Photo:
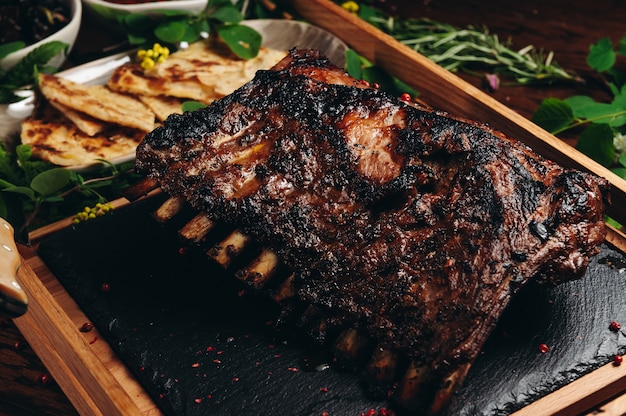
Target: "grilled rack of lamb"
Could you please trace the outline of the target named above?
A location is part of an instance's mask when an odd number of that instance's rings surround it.
[[[373,88],[367,88],[313,50],[293,50],[271,70],[259,71],[251,82],[206,108],[169,117],[164,126],[148,134],[137,150],[136,170],[152,179],[177,203],[187,203],[200,213],[193,224],[205,232],[214,221],[238,227],[239,243],[231,243],[231,251],[249,237],[260,243],[292,272],[288,283],[288,293],[308,306],[301,322],[320,341],[329,333],[341,333],[337,347],[345,351],[359,350],[361,341],[369,346],[372,357],[368,368],[373,380],[397,381],[392,400],[399,409],[432,414],[441,413],[468,371],[512,295],[531,279],[552,285],[581,276],[605,235],[603,212],[608,200],[608,182],[593,175],[562,167],[539,156],[523,144],[476,122],[461,119],[398,99]],[[400,366],[401,356],[408,364]]]

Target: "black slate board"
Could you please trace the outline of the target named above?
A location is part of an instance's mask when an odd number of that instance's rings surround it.
[[[167,225],[157,224],[149,215],[162,199],[152,198],[117,210],[113,214],[73,226],[42,240],[38,254],[68,291],[166,415],[319,415],[326,411],[333,415],[357,415],[368,410],[389,407],[388,402],[367,396],[357,373],[326,367],[329,357],[312,353],[315,349],[299,336],[277,333],[271,323],[278,311],[264,298],[242,293],[242,288],[230,272],[223,272],[198,252],[181,253],[176,232],[188,217],[183,216]],[[614,333],[607,328],[612,320],[626,323],[626,260],[622,254],[605,245],[583,279],[551,288],[530,285],[513,300],[469,374],[464,386],[452,403],[448,413],[452,415],[508,414],[538,399],[626,352],[625,332]],[[548,353],[540,353],[538,348],[543,342],[551,348]],[[102,291],[103,282],[109,285],[110,291]]]

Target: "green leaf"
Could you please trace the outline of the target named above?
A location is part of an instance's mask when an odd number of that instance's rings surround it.
[[[127,12],[119,11],[106,6],[101,5],[92,3],[90,6],[95,12],[97,14],[107,20],[115,20],[119,21],[121,17],[127,14]]]
[[[152,28],[156,26],[159,22],[142,13],[131,13],[127,14],[119,15],[120,23],[126,27],[135,34],[151,30]]]
[[[17,185],[24,184],[24,172],[18,167],[15,156],[7,152],[4,147],[0,145],[0,177],[13,185]]]
[[[43,161],[35,160],[31,160],[32,154],[32,150],[30,146],[21,144],[16,147],[16,153],[18,165],[20,166],[24,174],[24,184],[30,183],[38,174],[51,168],[51,164]]]
[[[607,37],[605,37],[600,39],[597,43],[590,46],[590,52],[587,58],[587,64],[593,69],[599,72],[604,72],[611,68],[615,63],[616,57],[611,40]]]
[[[613,103],[615,103],[619,105],[623,105],[625,109],[626,107],[626,85],[622,85],[618,91],[618,92],[614,94],[614,98]]]
[[[15,187],[16,185],[6,180],[2,179],[0,179],[0,189],[6,189]]]
[[[9,192],[26,196],[29,200],[34,200],[35,198],[35,194],[32,188],[20,186],[15,186],[17,187],[13,187],[2,190],[5,192]]]
[[[54,168],[49,170],[42,172],[33,179],[30,186],[36,192],[45,197],[49,196],[59,191],[69,184],[70,182],[72,172],[70,170],[63,168]]]
[[[388,93],[397,97],[404,93],[407,93],[412,96],[416,96],[419,94],[409,86],[389,74],[378,66],[373,65],[363,68],[362,78],[371,84],[376,83],[380,84],[380,89]]]
[[[621,167],[617,168],[611,169],[611,171],[620,177],[624,179],[626,179],[626,167]]]
[[[47,196],[42,198],[42,201],[49,202],[63,202],[64,200],[62,197],[54,195],[50,195],[52,196]]]
[[[206,25],[201,24],[207,22],[196,22],[196,23],[185,25],[185,31],[180,39],[181,42],[185,42],[192,43],[196,41],[200,38],[200,34],[203,30],[208,33],[208,30],[204,30]]]
[[[615,116],[615,121],[610,125],[613,127],[620,127],[626,123],[626,95],[622,93],[615,96],[615,97],[611,104],[621,112]],[[623,87],[622,91],[625,89]]]
[[[12,42],[1,45],[0,46],[0,59],[5,57],[9,55],[9,54],[17,51],[25,47],[25,42],[21,41],[15,41],[17,42]]]
[[[605,218],[605,222],[615,228],[619,229],[623,226],[621,224],[612,218],[607,216]]]
[[[626,124],[626,114],[619,101],[612,103],[602,103],[596,102],[588,97],[582,97],[579,96],[564,100],[564,101],[571,106],[574,117],[582,119],[599,124],[608,124],[613,127],[617,127]]]
[[[566,104],[570,106],[574,117],[582,118],[581,112],[584,112],[584,108],[594,104],[595,100],[589,96],[577,95],[566,98],[563,100]]]
[[[28,54],[19,62],[8,71],[2,80],[3,86],[6,88],[16,89],[26,85],[34,83],[34,72],[36,68],[40,68],[48,64],[49,61],[60,53],[66,50],[68,46],[66,43],[58,41],[52,41],[43,44],[33,50]]]
[[[394,77],[393,78],[393,83],[397,92],[400,96],[403,93],[407,93],[412,97],[414,98],[419,96],[419,92],[414,89],[410,86],[398,78]]]
[[[626,36],[623,36],[620,40],[620,44],[618,49],[617,52],[619,54],[626,57]]]
[[[607,124],[590,124],[581,134],[578,139],[576,146],[577,149],[602,165],[608,167],[612,165],[615,157],[615,151],[613,141],[613,130]]]
[[[134,34],[128,33],[127,36],[128,40],[131,45],[142,45],[147,44],[148,40],[147,37],[143,36],[139,36]]]
[[[536,112],[532,116],[531,121],[549,131],[554,132],[564,128],[571,124],[574,120],[573,112],[571,107],[565,101],[554,98],[548,98],[543,100]]]
[[[625,167],[626,167],[626,154],[623,154],[619,157],[618,162],[619,164]]]
[[[18,96],[14,94],[12,89],[3,88],[3,86],[0,86],[0,104],[8,104],[12,103],[17,102],[23,99],[23,98]]]
[[[356,79],[363,79],[363,73],[362,62],[360,57],[358,53],[351,49],[347,49],[345,53],[346,64],[345,68],[349,75]]]
[[[187,30],[187,26],[185,22],[179,20],[175,20],[161,24],[155,28],[154,33],[156,37],[160,40],[164,42],[172,43],[176,43],[180,41],[184,36]]]
[[[219,26],[216,29],[218,35],[229,47],[236,55],[243,59],[250,59],[257,56],[262,42],[262,36],[255,30],[247,26],[236,24]]]
[[[209,3],[216,8],[218,8],[227,5],[231,5],[236,2],[230,0],[213,0]]]
[[[379,17],[380,13],[379,13],[373,8],[365,4],[359,4],[359,9],[358,14],[360,18],[364,20],[369,22],[370,21],[374,18]]]
[[[182,110],[183,112],[194,111],[198,109],[206,107],[206,104],[202,103],[203,102],[191,101],[186,101],[182,103]]]
[[[243,16],[238,9],[230,5],[227,6],[223,6],[216,10],[211,14],[211,18],[212,18],[224,23],[238,23],[243,20]]]
[[[211,32],[211,26],[208,21],[204,20],[200,20],[195,23],[195,25],[200,32],[204,32],[209,33]]]
[[[169,9],[162,9],[158,11],[159,15],[163,16],[172,17],[177,17],[182,16],[189,17],[191,13],[185,10]]]
[[[111,180],[102,180],[93,183],[89,185],[89,188],[92,189],[104,188],[109,186],[113,183],[112,182]]]

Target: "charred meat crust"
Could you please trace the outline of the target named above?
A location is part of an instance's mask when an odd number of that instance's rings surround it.
[[[300,298],[315,307],[312,319],[326,319],[338,327],[351,326],[363,329],[382,346],[406,355],[426,368],[425,382],[438,384],[455,373],[461,381],[509,300],[519,287],[532,278],[552,284],[581,276],[605,233],[603,209],[608,200],[608,182],[589,174],[566,169],[540,157],[523,144],[479,124],[405,103],[378,90],[357,87],[357,83],[314,51],[294,51],[271,71],[259,71],[255,79],[229,96],[204,109],[170,117],[165,124],[148,135],[137,150],[136,170],[158,179],[166,193],[181,195],[196,209],[209,212],[216,220],[231,222],[276,251],[284,262],[296,272],[295,284]]]

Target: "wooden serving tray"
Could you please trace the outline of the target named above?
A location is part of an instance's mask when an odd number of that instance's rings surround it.
[[[92,320],[81,309],[38,255],[34,247],[19,246],[25,265],[20,269],[18,277],[31,302],[29,312],[15,321],[20,330],[79,412],[85,415],[97,414],[110,415],[157,415],[161,413],[158,407],[97,330],[84,333],[80,331],[82,324]],[[622,393],[626,384],[626,366],[615,366],[608,363],[518,411],[516,415],[567,414],[582,414]],[[35,248],[39,241],[63,231],[68,225],[66,221],[50,226],[45,232],[33,235]],[[610,230],[607,241],[622,252],[626,250],[626,239]],[[626,399],[619,397],[602,408],[607,415],[617,414]],[[118,201],[118,206],[125,205],[125,201]]]
[[[78,329],[89,320],[39,257],[35,248],[38,241],[70,225],[69,219],[39,230],[31,235],[34,247],[19,246],[24,264],[17,275],[30,300],[29,312],[14,321],[79,412],[85,415],[157,415],[162,413],[97,331],[83,333]],[[294,7],[307,20],[335,34],[347,42],[352,48],[390,73],[404,80],[426,97],[431,105],[457,115],[489,122],[493,127],[525,142],[541,154],[563,165],[590,171],[607,178],[612,184],[611,196],[613,201],[610,216],[626,224],[626,211],[621,208],[626,201],[626,183],[606,169],[485,94],[379,31],[327,0],[292,0]],[[607,364],[515,413],[519,415],[559,414],[581,414],[602,403],[614,399],[601,407],[605,415],[620,414],[626,403],[626,396],[618,397],[626,391],[626,364],[619,367]],[[606,242],[626,253],[626,237],[611,229]],[[127,204],[121,200],[114,203],[118,207]]]
[[[43,262],[37,255],[35,247],[40,239],[70,225],[72,219],[67,219],[43,228],[31,234],[32,246],[17,245],[24,262],[18,271],[18,279],[29,299],[29,308],[26,314],[13,321],[81,415],[158,415],[162,413],[128,371],[96,329],[89,332],[80,332],[80,327],[90,320],[82,311]],[[114,201],[114,207],[125,205],[127,200]]]

